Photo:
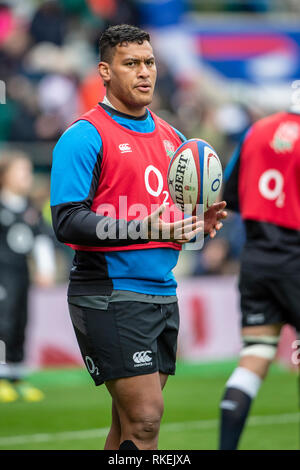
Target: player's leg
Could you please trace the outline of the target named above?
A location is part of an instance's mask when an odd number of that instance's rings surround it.
[[[157,449],[159,430],[164,407],[159,372],[156,373],[118,379],[106,382],[107,387],[117,408],[121,427],[121,444],[125,441],[131,441],[138,449],[145,450]]]
[[[119,415],[117,409],[115,405],[114,400],[112,400],[112,422],[109,433],[106,440],[104,450],[115,450],[119,449],[121,436],[121,427]],[[162,391],[168,379],[168,375],[163,373],[159,373],[160,379],[161,387]]]
[[[5,359],[4,357],[5,363],[0,365],[0,402],[8,403],[17,400],[18,395],[11,383],[10,380],[11,373],[9,365],[7,363],[13,353],[13,344],[12,340],[14,324],[14,319],[13,314],[15,310],[15,298],[13,288],[14,280],[13,276],[9,276],[4,269],[0,269],[0,339],[4,345]]]
[[[239,282],[239,288],[241,296],[242,329],[243,345],[239,364],[227,382],[225,392],[221,404],[220,442],[219,443],[220,449],[236,449],[254,398],[257,394],[261,384],[276,353],[281,327],[284,321],[285,306],[281,305],[281,300],[277,295],[278,285],[272,274],[268,276],[256,269],[249,270],[242,265]]]
[[[177,301],[169,304],[156,305],[153,313],[152,313],[154,321],[154,315],[157,317],[153,324],[160,325],[154,336],[156,338],[157,348],[156,360],[159,371],[159,381],[160,389],[155,385],[156,395],[157,409],[161,408],[163,411],[163,403],[161,390],[163,389],[167,381],[169,374],[173,375],[175,372],[175,368],[177,345],[177,339],[179,324],[179,315]],[[154,409],[155,415],[159,414]],[[127,441],[131,441],[128,438]],[[157,446],[157,441],[155,445]]]
[[[43,398],[43,393],[23,381],[25,373],[24,360],[25,335],[28,313],[28,298],[29,282],[27,273],[12,271],[7,275],[7,280],[1,279],[0,283],[5,292],[4,298],[2,298],[1,307],[2,321],[0,327],[0,336],[4,335],[4,339],[6,346],[6,370],[7,378],[5,390],[11,389],[11,395],[16,399],[19,395],[27,401],[38,401]]]
[[[168,375],[160,372],[159,374],[161,386],[161,390],[163,390],[165,386],[168,379]]]
[[[119,415],[116,406],[114,402],[114,400],[112,400],[112,420],[110,429],[105,443],[104,450],[118,450],[120,445],[121,433],[121,427]]]
[[[175,366],[177,343],[177,338],[179,323],[178,307],[176,303],[161,306],[161,313],[166,319],[165,327],[158,339],[158,353],[159,369],[166,370],[170,373],[175,373]],[[121,431],[121,427],[119,415],[116,408],[113,399],[112,425],[105,445],[105,449],[118,449],[117,444],[119,438],[119,443],[120,445]],[[161,391],[164,387],[168,379],[169,373],[159,372]]]
[[[109,390],[113,398],[112,425],[105,445],[106,449],[115,448],[119,438],[119,434],[123,432],[123,422],[128,423],[132,420],[131,413],[128,417],[123,409],[116,399],[119,395],[118,384],[127,383],[125,378],[131,378],[140,382],[155,374],[155,385],[150,387],[154,398],[148,403],[149,398],[141,395],[141,406],[136,406],[136,410],[143,416],[137,420],[143,422],[144,411],[149,416],[153,422],[154,431],[146,435],[157,434],[163,407],[161,389],[167,379],[167,375],[175,373],[176,344],[178,329],[178,308],[176,302],[169,307],[163,309],[160,305],[135,301],[110,302],[107,298],[79,296],[75,298],[69,297],[69,307],[73,325],[85,364],[96,385],[109,382]],[[161,353],[158,338],[162,335],[168,323],[165,313],[165,309],[173,311],[172,340],[164,357],[164,362],[160,361]],[[152,446],[158,444],[148,443],[148,449]]]
[[[11,312],[11,325],[10,344],[7,353],[7,361],[10,367],[10,378],[13,383],[17,382],[23,379],[25,374],[24,361],[25,336],[28,314],[28,293],[29,285],[27,277],[16,276],[15,279],[14,306]]]
[[[29,281],[27,275],[20,275],[18,279],[17,289],[15,291],[15,298],[16,302],[13,314],[13,325],[11,339],[10,351],[7,357],[10,369],[10,379],[19,395],[22,399],[28,402],[36,402],[41,401],[44,397],[44,393],[28,381],[26,375],[26,368],[24,364],[25,345],[28,314],[28,301]]]
[[[242,334],[244,346],[241,352],[241,357],[238,366],[234,371],[226,384],[225,392],[220,405],[221,409],[220,438],[219,446],[220,450],[233,450],[237,448],[240,437],[244,428],[251,405],[258,392],[261,385],[275,356],[281,328],[281,324],[250,327],[246,327],[242,329]]]

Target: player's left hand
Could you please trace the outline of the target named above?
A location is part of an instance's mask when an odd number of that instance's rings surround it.
[[[213,204],[204,214],[204,233],[209,235],[211,239],[215,237],[217,232],[221,229],[223,225],[221,220],[227,218],[227,212],[224,210],[226,206],[226,201],[222,201]]]

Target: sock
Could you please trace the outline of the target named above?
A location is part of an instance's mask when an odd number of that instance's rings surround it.
[[[119,450],[139,450],[133,442],[134,441],[128,440],[124,440],[120,445]]]
[[[7,364],[9,369],[10,377],[10,381],[14,383],[17,382],[22,381],[24,378],[27,372],[27,370],[23,363],[24,362],[11,363],[11,362]]]
[[[226,385],[226,389],[220,405],[221,411],[220,436],[219,445],[219,450],[234,450],[236,449],[246,421],[251,405],[252,401],[256,396],[262,381],[256,374],[246,368],[238,367],[233,373]]]
[[[10,380],[10,370],[7,364],[0,364],[0,380]]]

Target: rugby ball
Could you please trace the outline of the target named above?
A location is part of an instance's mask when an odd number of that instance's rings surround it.
[[[216,200],[221,188],[222,182],[222,168],[221,163],[215,151],[212,146],[203,140],[199,139],[191,139],[184,142],[175,152],[169,165],[167,179],[170,196],[177,207],[187,214],[197,214],[199,210],[205,212]]]

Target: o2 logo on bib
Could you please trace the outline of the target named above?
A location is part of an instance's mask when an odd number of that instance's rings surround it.
[[[164,199],[163,203],[166,204],[170,204],[167,201],[169,194],[166,190],[163,191],[164,182],[163,179],[162,173],[157,168],[152,165],[150,165],[146,168],[144,177],[145,185],[146,189],[149,194],[155,197],[159,197],[161,193],[164,195]],[[156,184],[155,187],[152,181],[152,186],[151,187],[150,180],[150,175],[155,175],[156,179]]]
[[[283,176],[279,170],[275,169],[269,169],[262,174],[259,180],[258,185],[259,191],[262,196],[266,199],[273,201],[275,201],[275,205],[279,208],[283,208],[285,201],[285,193],[283,192],[284,180]]]

